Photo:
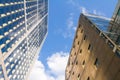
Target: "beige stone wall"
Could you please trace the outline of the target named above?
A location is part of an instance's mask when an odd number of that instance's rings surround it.
[[[66,68],[66,80],[120,80],[120,57],[117,56],[112,48],[105,42],[108,42],[109,41],[105,39],[100,36],[100,32],[95,28],[93,28],[93,24],[92,24],[82,15],[81,15],[78,26],[74,40],[73,45],[71,50],[69,59],[68,64]]]

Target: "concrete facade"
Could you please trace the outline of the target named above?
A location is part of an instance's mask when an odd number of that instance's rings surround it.
[[[118,46],[103,32],[92,22],[86,16],[86,15],[81,14],[78,24],[77,30],[75,36],[69,58],[65,73],[65,80],[120,80],[120,50]]]
[[[37,59],[39,53],[43,43],[46,37],[48,30],[47,26],[48,8],[48,0],[0,0],[0,80],[27,80],[28,77],[35,60]]]

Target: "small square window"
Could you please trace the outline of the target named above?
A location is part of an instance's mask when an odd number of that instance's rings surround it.
[[[78,79],[76,80],[80,80],[80,74],[78,74]]]
[[[74,72],[71,74],[74,75]]]
[[[82,64],[83,65],[85,65],[85,59]]]
[[[80,76],[80,74],[78,74],[78,79]]]
[[[80,53],[82,53],[82,49],[80,49]]]
[[[88,49],[89,51],[91,47],[91,44],[89,44]]]
[[[97,68],[99,66],[99,62],[97,57],[94,63],[94,64]]]
[[[71,71],[68,72],[71,73]]]
[[[78,63],[78,61],[76,61],[76,66]]]
[[[86,34],[84,37],[84,40],[86,40]]]
[[[93,48],[91,44],[89,44],[88,49],[88,50],[92,51]]]

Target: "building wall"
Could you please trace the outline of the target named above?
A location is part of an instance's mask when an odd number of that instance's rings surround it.
[[[120,78],[120,76],[118,76],[120,73],[120,56],[118,56],[115,50],[116,48],[112,46],[111,45],[111,39],[109,42],[109,38],[105,35],[103,36],[104,33],[100,32],[101,31],[94,26],[85,16],[81,14],[76,33],[73,44],[70,54],[68,62],[66,69],[66,80],[119,80]]]
[[[31,69],[32,65],[36,59],[40,51],[39,51],[41,47],[47,33],[47,25],[48,7],[48,0],[0,0],[0,80],[27,80],[28,75]]]

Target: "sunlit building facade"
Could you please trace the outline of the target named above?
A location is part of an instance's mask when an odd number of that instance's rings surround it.
[[[104,17],[93,15],[89,15],[81,14],[78,24],[77,30],[75,36],[72,48],[71,49],[69,58],[68,63],[66,68],[65,79],[66,80],[120,80],[120,48],[113,42],[109,36],[108,38],[108,33],[107,33],[110,20]]]
[[[68,63],[66,68],[65,79],[66,80],[120,80],[120,41],[120,0],[118,0],[118,2],[111,20],[107,18],[100,16],[89,14],[81,14],[78,23],[78,25],[74,39],[72,48],[71,49],[69,58]]]
[[[27,80],[28,77],[33,64],[37,57],[39,53],[43,43],[46,37],[47,33],[47,26],[48,8],[48,0],[0,0],[0,80]]]

